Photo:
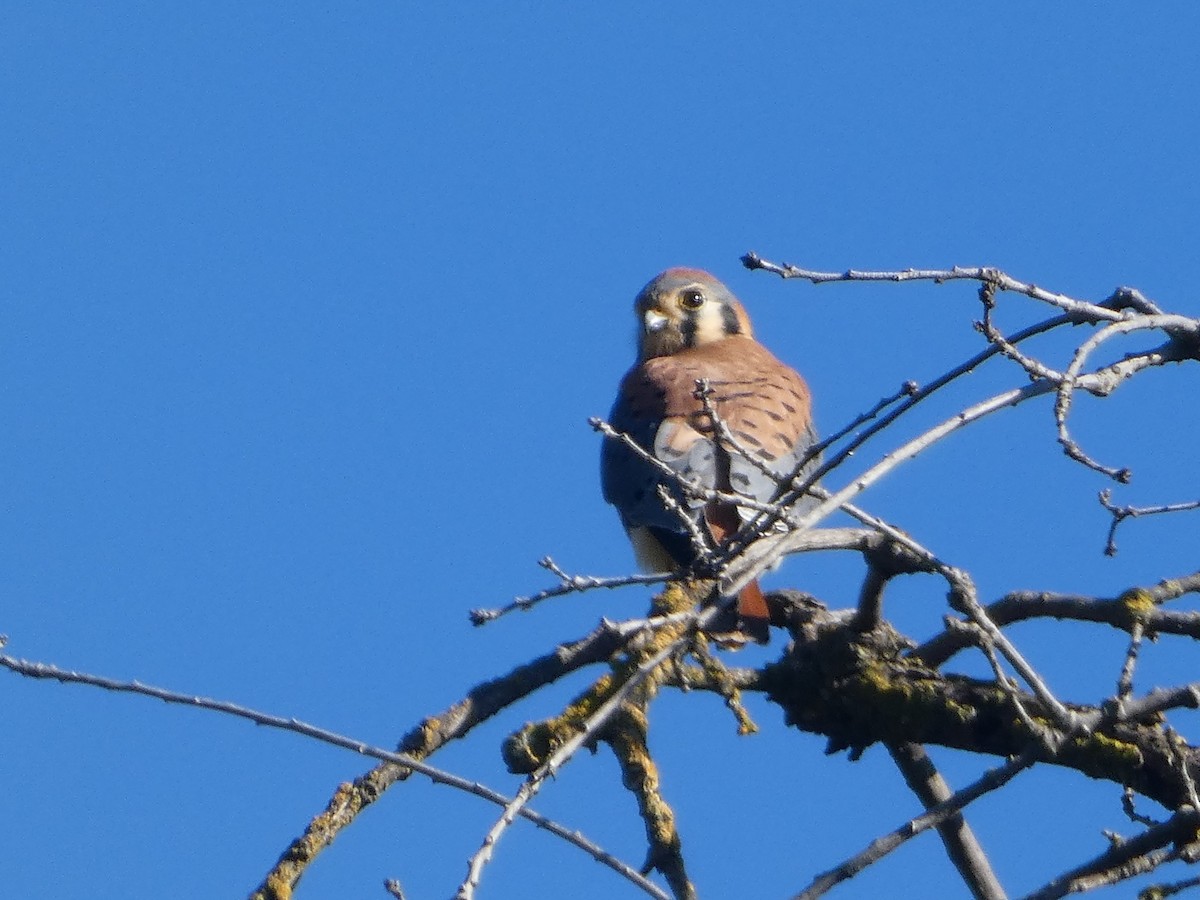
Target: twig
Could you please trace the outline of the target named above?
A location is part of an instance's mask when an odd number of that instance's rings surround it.
[[[1147,507],[1117,506],[1111,502],[1111,489],[1106,488],[1099,492],[1100,503],[1112,516],[1104,551],[1106,556],[1114,556],[1118,550],[1115,541],[1117,527],[1127,518],[1134,518],[1142,516],[1193,510],[1200,508],[1200,499],[1191,501]]]
[[[605,621],[581,640],[559,646],[549,653],[516,667],[506,675],[477,684],[460,700],[437,714],[423,719],[402,738],[398,750],[425,759],[450,741],[463,737],[479,724],[538,689],[582,668],[608,660],[629,642],[630,636]],[[290,843],[252,896],[256,900],[279,900],[291,896],[292,890],[308,867],[327,846],[367,808],[396,783],[406,778],[411,770],[390,762],[383,762],[351,783],[339,785],[324,808],[311,819],[302,834]]]
[[[780,477],[758,455],[750,451],[732,432],[728,425],[712,403],[712,390],[708,379],[702,378],[695,381],[694,396],[701,402],[703,411],[711,423],[719,443],[724,444],[774,482],[778,483]]]
[[[954,812],[936,826],[948,855],[976,900],[1005,900],[1006,895],[981,846],[960,812]],[[888,744],[889,751],[909,787],[928,810],[954,795],[920,744]]]
[[[1200,639],[1200,614],[1160,609],[1160,604],[1190,593],[1200,593],[1200,571],[1175,579],[1168,579],[1153,587],[1132,589],[1115,598],[1101,599],[1087,596],[1025,591],[1013,592],[987,606],[987,616],[1000,627],[1033,618],[1053,618],[1106,624],[1128,632],[1135,620],[1141,620],[1147,634],[1174,634]],[[944,631],[917,647],[911,655],[936,669],[970,643],[963,634]],[[1136,615],[1131,613],[1129,598],[1134,594],[1145,599]]]
[[[807,280],[814,284],[834,282],[888,282],[931,281],[938,284],[958,280],[968,280],[994,283],[999,290],[1015,292],[1059,308],[1079,322],[1116,321],[1122,319],[1122,313],[1106,307],[1045,290],[1034,285],[1018,281],[997,268],[956,266],[951,269],[910,269],[895,271],[876,271],[848,270],[841,272],[823,272],[804,269],[787,263],[777,264],[764,260],[752,251],[742,257],[743,266],[752,270],[759,269],[774,273],[785,279],[792,278]]]
[[[1064,736],[1059,732],[1054,732],[1037,722],[1026,709],[1015,681],[1004,672],[997,656],[994,644],[987,632],[974,622],[964,622],[951,619],[946,624],[953,629],[959,629],[971,635],[973,643],[980,648],[993,671],[996,684],[1012,703],[1018,717],[1028,731],[1038,742],[1049,758],[1053,758]]]
[[[610,590],[631,585],[650,585],[666,583],[673,577],[669,574],[637,574],[615,577],[572,575],[560,573],[560,584],[526,597],[517,597],[504,607],[472,609],[469,614],[473,625],[482,626],[514,611],[526,611],[546,600],[575,593],[581,593],[601,588]],[[545,568],[545,563],[551,559],[547,557],[538,563]]]
[[[1053,384],[1042,381],[1021,388],[1005,391],[972,406],[888,453],[877,463],[846,486],[830,495],[800,517],[794,525],[795,531],[802,531],[813,526],[902,464],[914,458],[950,434],[996,411],[1053,391]],[[774,557],[759,561],[734,577],[728,591],[735,593],[776,562]],[[744,549],[731,556],[729,562],[733,562]]]
[[[457,900],[472,900],[482,875],[483,868],[491,859],[497,841],[550,777],[583,746],[594,738],[598,730],[606,723],[644,678],[677,649],[676,643],[672,643],[645,662],[603,703],[589,719],[587,725],[555,750],[547,760],[532,774],[528,777],[518,792],[505,806],[503,812],[485,836],[481,846],[468,862],[468,871],[455,896]]]
[[[591,427],[609,439],[619,441],[642,459],[656,468],[672,483],[679,485],[685,494],[703,502],[717,501],[723,503],[741,506],[765,513],[776,513],[780,507],[774,503],[765,503],[743,495],[704,488],[693,481],[688,480],[642,447],[628,435],[615,429],[608,423],[595,416],[588,420]]]
[[[1133,690],[1133,675],[1144,635],[1144,627],[1142,621],[1134,619],[1130,631],[1130,639],[1123,664],[1117,682],[1116,699],[1119,704],[1123,704],[1131,695]]]
[[[659,483],[656,488],[660,500],[665,508],[673,514],[687,532],[698,562],[707,563],[713,559],[714,551],[710,541],[705,533],[700,529],[700,516],[694,516],[677,501],[666,484]]]
[[[1057,728],[1069,737],[1075,733],[1079,726],[1078,717],[1055,697],[1036,671],[1024,658],[1015,646],[992,620],[977,599],[974,586],[964,573],[959,573],[958,583],[962,589],[951,589],[951,605],[965,614],[984,631],[990,641],[1008,661],[1024,682],[1028,685],[1054,721]]]
[[[882,398],[870,409],[860,414],[843,427],[815,445],[815,451],[819,454],[867,422],[873,420],[883,411],[894,404],[906,398],[912,399],[922,393],[922,388],[916,381],[907,380],[901,386],[896,393]]]
[[[1148,829],[1141,834],[1117,844],[1085,863],[1059,876],[1028,896],[1025,900],[1056,900],[1070,893],[1134,876],[1151,870],[1169,859],[1170,854],[1154,852],[1192,832],[1200,821],[1195,810],[1175,814],[1166,822]]]
[[[1156,884],[1149,887],[1139,894],[1139,900],[1161,900],[1200,886],[1200,877],[1196,877],[1169,884]]]
[[[1177,341],[1181,335],[1194,340],[1200,327],[1200,322],[1177,315],[1148,315],[1111,323],[1103,327],[1078,347],[1058,386],[1054,409],[1059,442],[1069,457],[1096,471],[1106,475],[1121,483],[1128,483],[1132,472],[1127,468],[1115,468],[1100,464],[1087,455],[1070,436],[1066,425],[1075,389],[1079,384],[1078,377],[1089,356],[1103,343],[1115,337],[1143,330],[1162,330]],[[1116,382],[1109,378],[1086,390],[1104,397],[1115,387]]]
[[[870,865],[878,861],[910,839],[942,822],[988,792],[998,789],[1036,761],[1036,755],[1031,749],[988,772],[981,778],[932,807],[923,814],[907,821],[889,833],[873,841],[864,850],[832,869],[820,875],[805,889],[795,896],[792,900],[812,900],[823,895],[839,883],[853,877]]]
[[[1187,795],[1188,802],[1193,812],[1200,812],[1200,798],[1198,798],[1195,782],[1191,774],[1188,757],[1188,744],[1171,726],[1164,729],[1168,749],[1178,770]]]
[[[249,720],[258,725],[291,732],[411,770],[426,776],[434,783],[447,785],[501,806],[511,803],[510,798],[485,786],[427,764],[407,754],[389,751],[296,719],[277,716],[227,701],[185,694],[135,681],[123,681],[93,674],[67,670],[48,664],[23,660],[0,653],[0,666],[26,677],[87,685],[121,693],[129,693],[154,698],[165,702],[218,712]],[[665,894],[631,867],[583,836],[532,810],[521,809],[520,814],[542,828],[584,851],[652,895],[667,900]]]
[[[1139,699],[1121,699],[1106,702],[1102,715],[1092,714],[1084,716],[1084,723],[1092,729],[1102,722],[1122,722],[1131,723],[1148,720],[1172,709],[1200,709],[1200,681],[1171,688],[1156,688]]]
[[[1138,824],[1148,827],[1152,827],[1162,824],[1160,821],[1141,814],[1136,811],[1135,804],[1135,793],[1132,788],[1127,785],[1122,788],[1122,809],[1130,820]]]

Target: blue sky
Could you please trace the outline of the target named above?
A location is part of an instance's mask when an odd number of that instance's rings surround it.
[[[746,250],[822,269],[996,264],[1018,277],[1092,300],[1133,284],[1171,310],[1198,316],[1193,274],[1200,215],[1197,10],[1192,4],[1094,8],[878,4],[505,5],[311,4],[97,4],[13,3],[0,12],[0,503],[0,627],[13,654],[253,704],[385,745],[472,686],[611,618],[643,613],[645,591],[577,597],[476,630],[465,613],[548,585],[534,561],[548,553],[571,571],[619,575],[633,565],[614,513],[599,498],[591,415],[605,414],[632,353],[632,296],[657,270],[680,263],[711,269],[744,298],[764,342],[811,381],[821,429],[833,430],[909,378],[926,382],[980,347],[970,286],[808,286],[740,268]],[[0,862],[10,897],[230,897],[246,893],[340,782],[366,768],[351,754],[198,711],[6,677]],[[1003,414],[931,452],[862,499],[950,561],[974,571],[985,599],[1022,587],[1112,593],[1194,568],[1195,516],[1126,524],[1115,560],[1100,556],[1107,519],[1094,500],[1104,481],[1061,456],[1046,402]],[[702,896],[734,897],[749,872],[756,896],[786,896],[917,809],[880,749],[851,765],[752,700],[763,734],[744,740],[713,698],[671,696],[655,706],[652,737]],[[398,877],[413,897],[448,896],[496,811],[474,799],[415,782],[397,789],[349,830],[305,878],[300,897],[382,896],[381,879]],[[1018,894],[1104,847],[1098,827],[1126,830],[1115,787],[1052,772],[1028,774],[971,815],[1005,882]],[[1136,473],[1117,499],[1143,504],[1193,498],[1195,371],[1153,371],[1105,402],[1081,400],[1073,429],[1091,451]],[[641,896],[578,852],[521,826],[504,839],[482,896]],[[609,757],[576,759],[536,805],[638,864],[642,827]],[[1125,642],[1093,628],[1024,626],[1014,636],[1067,699],[1090,703],[1112,690]],[[434,762],[509,792],[497,745],[525,720],[552,714],[582,679],[530,700]],[[840,893],[923,897],[955,877],[927,836]],[[860,569],[852,559],[803,558],[771,579],[850,604]],[[919,638],[945,613],[941,586],[919,578],[897,586],[887,612]],[[975,374],[904,434],[1023,378],[1002,363]],[[1140,687],[1191,678],[1169,639],[1146,651]],[[1032,302],[1005,296],[998,316],[1012,326],[1045,316]],[[959,785],[993,761],[936,755]]]

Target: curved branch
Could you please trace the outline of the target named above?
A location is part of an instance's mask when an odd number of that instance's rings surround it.
[[[788,725],[829,737],[829,750],[849,749],[854,753],[876,742],[929,744],[1001,756],[1016,756],[1031,750],[1039,761],[1077,770],[1088,776],[1127,786],[1173,810],[1189,802],[1189,774],[1200,768],[1200,753],[1193,747],[1178,748],[1155,721],[1144,723],[1119,710],[1090,706],[1070,706],[1072,729],[1056,747],[1044,747],[1014,710],[1014,696],[1035,720],[1053,719],[1053,713],[1035,696],[1008,690],[992,682],[941,673],[904,654],[908,643],[885,624],[868,634],[854,630],[848,611],[829,611],[809,601],[792,604],[786,615],[793,638],[792,646],[779,662],[766,666],[760,679],[742,690],[761,690],[784,710]],[[1130,710],[1143,713],[1167,705],[1188,706],[1200,698],[1189,686],[1173,693],[1148,695],[1144,701],[1131,701]],[[774,601],[787,604],[787,592],[775,592]]]
[[[985,607],[986,615],[999,626],[1035,618],[1052,618],[1104,624],[1128,632],[1135,621],[1141,621],[1148,634],[1174,634],[1200,639],[1200,613],[1161,609],[1161,604],[1189,593],[1200,593],[1200,571],[1177,579],[1170,579],[1150,588],[1135,588],[1117,597],[1104,599],[1078,595],[1023,591],[1011,593]],[[939,668],[954,655],[972,644],[969,636],[953,629],[947,629],[913,650],[912,657],[933,668]]]
[[[1088,358],[1105,342],[1115,337],[1143,330],[1162,330],[1173,339],[1169,346],[1180,351],[1186,342],[1195,342],[1200,322],[1178,315],[1143,315],[1108,324],[1081,344],[1076,350],[1071,361],[1058,384],[1054,410],[1059,442],[1068,456],[1093,470],[1106,475],[1122,483],[1127,483],[1132,475],[1128,468],[1115,468],[1100,464],[1083,451],[1070,435],[1066,424],[1076,387],[1080,385],[1079,375]],[[1110,366],[1107,371],[1110,376],[1086,390],[1105,396],[1115,389],[1121,378],[1130,377],[1133,371],[1122,371]],[[1169,361],[1163,351],[1159,363]]]
[[[1000,290],[1018,293],[1059,308],[1078,322],[1116,321],[1122,319],[1122,313],[1108,306],[1102,306],[1043,289],[1029,283],[1022,282],[993,267],[966,267],[956,266],[951,269],[914,269],[883,271],[846,270],[842,272],[825,272],[804,269],[788,263],[778,264],[766,261],[751,250],[740,259],[746,268],[771,272],[783,278],[806,280],[816,285],[833,282],[886,282],[931,281],[939,284],[960,279],[994,284]]]
[[[1171,852],[1159,852],[1168,845],[1193,840],[1200,817],[1194,809],[1177,814],[1164,823],[1152,827],[1133,838],[1119,842],[1091,860],[1061,875],[1042,888],[1029,895],[1025,900],[1055,900],[1069,894],[1112,883],[1150,871],[1174,856]]]
[[[445,784],[503,807],[510,802],[509,798],[481,784],[429,765],[407,754],[388,751],[296,719],[277,716],[230,702],[181,693],[136,682],[123,681],[87,673],[65,670],[49,664],[27,661],[0,654],[0,665],[16,674],[39,679],[51,679],[64,683],[76,683],[121,693],[131,693],[181,705],[222,713],[246,719],[258,725],[291,732],[420,773],[436,784]],[[651,895],[666,900],[666,895],[632,868],[585,837],[532,810],[524,809],[521,814],[536,825],[583,850]]]
[[[400,740],[398,751],[419,759],[426,758],[450,741],[465,736],[477,725],[536,690],[578,669],[606,661],[630,639],[605,623],[587,636],[517,668],[506,675],[477,685],[463,699],[439,714],[425,719]],[[344,828],[351,824],[362,810],[377,800],[394,784],[407,778],[411,769],[388,762],[380,765],[348,784],[340,785],[323,811],[314,817],[301,836],[292,841],[252,895],[253,900],[287,900],[307,868]]]

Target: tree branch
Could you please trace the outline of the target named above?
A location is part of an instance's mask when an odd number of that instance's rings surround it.
[[[954,812],[936,825],[948,855],[976,900],[1006,900],[1006,895],[981,846],[960,812]],[[918,797],[927,811],[950,799],[953,794],[921,745],[906,743],[888,745],[889,752],[910,788]]]

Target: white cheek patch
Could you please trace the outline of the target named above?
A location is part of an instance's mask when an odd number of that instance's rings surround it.
[[[695,318],[696,327],[694,345],[700,345],[717,341],[729,336],[719,304],[710,301],[697,311]]]

